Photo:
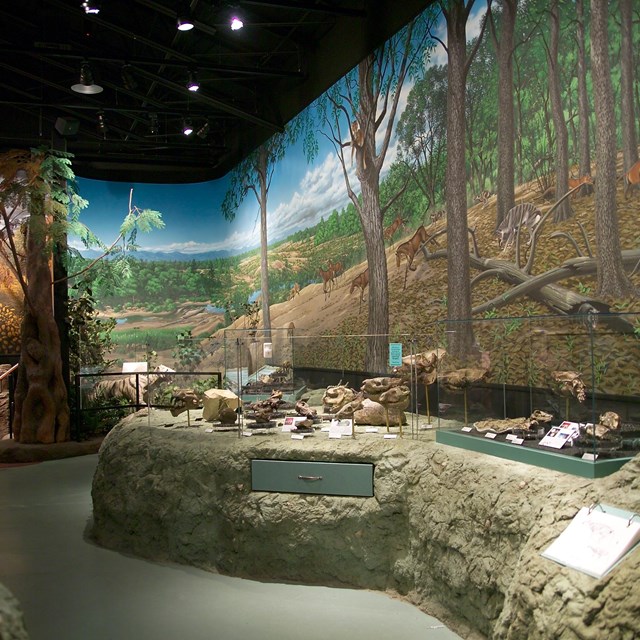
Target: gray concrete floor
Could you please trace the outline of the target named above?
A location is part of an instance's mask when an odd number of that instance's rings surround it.
[[[31,465],[0,469],[0,580],[21,602],[31,640],[259,640],[395,639],[447,640],[459,637],[439,622],[406,603],[376,592],[257,582],[218,575],[185,566],[158,564],[104,549],[84,540],[83,533],[91,512],[90,487],[98,456],[92,455]]]

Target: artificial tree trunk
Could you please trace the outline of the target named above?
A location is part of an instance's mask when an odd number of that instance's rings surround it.
[[[22,325],[21,357],[15,396],[14,436],[16,441],[23,443],[51,443],[67,441],[70,436],[70,421],[66,387],[62,373],[62,362],[58,329],[54,318],[50,267],[48,258],[43,248],[48,226],[42,197],[32,197],[28,233],[26,245],[26,261],[27,283],[25,313]]]

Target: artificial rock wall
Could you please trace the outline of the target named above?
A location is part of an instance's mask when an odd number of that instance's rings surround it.
[[[170,560],[243,577],[368,588],[398,593],[469,638],[524,639],[628,639],[640,637],[640,551],[636,551],[601,581],[543,559],[538,554],[561,532],[580,507],[597,501],[640,512],[640,457],[604,480],[587,480],[419,440],[387,440],[364,433],[355,440],[328,440],[324,434],[296,442],[281,434],[238,439],[236,434],[205,433],[203,428],[171,429],[148,425],[144,416],[116,427],[103,443],[93,486],[94,518],[91,535],[101,545],[158,560]],[[375,467],[373,499],[251,492],[250,462],[251,458],[326,461],[373,462]]]

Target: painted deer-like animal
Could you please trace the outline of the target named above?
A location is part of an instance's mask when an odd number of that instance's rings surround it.
[[[640,159],[625,173],[624,178],[624,198],[628,199],[632,190],[638,185],[640,184]]]
[[[356,288],[360,288],[360,295],[359,299],[361,305],[364,300],[364,296],[365,290],[369,283],[369,269],[367,269],[354,278],[351,284],[350,291],[351,296]]]
[[[427,240],[427,233],[424,225],[420,225],[410,240],[400,244],[396,250],[396,261],[398,269],[404,256],[407,260],[407,264],[405,270],[404,288],[406,288],[406,283],[408,272],[408,270],[415,271],[417,267],[413,265],[413,262],[416,254],[420,248]]]
[[[399,214],[388,227],[384,231],[384,240],[387,241],[391,240],[398,229],[399,228],[405,226],[406,222]]]

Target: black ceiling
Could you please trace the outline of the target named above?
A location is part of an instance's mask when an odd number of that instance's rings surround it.
[[[46,145],[73,152],[75,174],[89,178],[146,182],[194,182],[221,177],[376,47],[429,4],[428,0],[239,0],[235,1],[191,0],[189,4],[196,28],[185,32],[176,29],[177,0],[102,0],[100,14],[86,14],[80,0],[2,0],[0,7],[0,149]],[[87,61],[102,92],[91,96],[74,92],[70,86],[78,82],[82,63]],[[232,33],[227,22],[232,6],[242,14],[246,27]],[[185,88],[189,71],[196,71],[201,87],[196,93]],[[182,132],[184,119],[192,119],[194,133],[187,137]]]

